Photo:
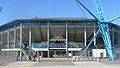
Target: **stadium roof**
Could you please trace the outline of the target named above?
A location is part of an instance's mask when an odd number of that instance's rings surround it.
[[[87,21],[92,22],[96,22],[98,21],[94,19],[90,19],[79,17],[47,17],[43,18],[45,17],[37,18],[39,17],[36,17],[32,18],[23,18],[14,20],[0,26],[0,28],[3,28],[8,27],[12,25],[14,25],[21,22],[25,22],[28,21],[26,22],[39,21]],[[116,27],[120,29],[120,26],[116,25],[117,24],[110,23],[111,26]]]

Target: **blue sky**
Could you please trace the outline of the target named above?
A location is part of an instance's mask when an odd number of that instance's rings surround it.
[[[0,25],[1,25],[13,20],[22,18],[26,18],[43,17],[79,17],[92,18],[83,8],[83,10],[85,14],[85,15],[83,14],[77,5],[75,1],[76,0],[0,0],[0,6],[4,8],[3,9],[1,13],[0,14]],[[106,17],[107,21],[108,20],[120,14],[120,0],[101,0],[103,7]],[[93,0],[79,0],[87,7],[95,14],[96,14],[95,11],[94,7]],[[114,23],[120,25],[120,19],[117,20],[112,23]]]

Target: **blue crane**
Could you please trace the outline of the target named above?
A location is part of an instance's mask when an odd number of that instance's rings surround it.
[[[109,55],[109,57],[111,60],[115,60],[114,59],[112,48],[112,43],[110,38],[109,27],[108,26],[109,22],[111,22],[119,18],[120,18],[120,15],[114,18],[109,21],[106,21],[105,17],[101,4],[100,0],[94,0],[94,2],[96,10],[97,18],[90,10],[89,12],[89,8],[88,10],[79,0],[76,0],[79,5],[80,5],[89,13],[98,21],[98,26],[99,28],[95,35],[91,40],[87,46],[86,46],[84,50],[80,56],[81,58],[83,55],[90,46],[94,40],[95,39],[97,38],[100,33],[101,33],[104,43],[105,47],[106,48]]]
[[[106,49],[107,49],[109,56],[110,59],[113,60],[114,60],[112,49],[112,45],[110,37],[109,29],[108,24],[110,22],[106,22],[105,16],[101,5],[100,0],[94,0],[94,2],[95,4],[97,17],[99,21],[98,24],[100,32],[102,35],[102,36],[104,43]]]

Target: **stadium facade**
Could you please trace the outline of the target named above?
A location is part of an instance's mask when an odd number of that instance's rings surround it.
[[[75,18],[36,18],[32,19],[18,19],[10,22],[6,24],[0,26],[0,64],[3,63],[20,60],[26,60],[26,55],[28,58],[28,60],[33,60],[33,58],[40,56],[43,58],[70,58],[74,56],[78,56],[81,54],[80,51],[82,49],[87,45],[95,34],[98,29],[97,21],[94,19]],[[112,42],[113,48],[120,48],[120,26],[110,23],[109,25],[110,31],[110,35]],[[104,52],[105,49],[106,55],[105,53],[106,57],[105,58],[109,57],[108,56],[106,51],[104,45],[101,35],[99,35],[97,39],[95,39],[86,55],[85,56],[94,58],[93,53],[94,50],[92,49],[103,49]],[[103,57],[104,53],[105,52],[100,53],[100,57]]]

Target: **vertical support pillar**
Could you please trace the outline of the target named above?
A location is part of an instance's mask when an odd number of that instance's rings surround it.
[[[56,51],[54,51],[54,59],[56,59]]]
[[[32,40],[32,30],[31,32],[32,27],[32,23],[30,23],[30,27],[29,34],[29,46],[31,46]]]
[[[66,58],[69,59],[68,52],[69,54],[68,49],[68,22],[66,20]]]
[[[50,43],[49,36],[50,26],[50,22],[47,22],[47,39],[48,47],[47,45],[48,51],[48,60],[49,58],[49,47]]]
[[[10,48],[9,43],[9,30],[8,28],[7,35],[7,49],[9,49]]]
[[[41,61],[40,60],[39,55],[39,51],[37,51],[37,62]]]
[[[43,51],[41,49],[41,62],[43,59]]]
[[[10,34],[9,36],[10,32],[9,34],[9,28],[8,26],[7,35],[7,49],[10,49],[11,47],[9,44]],[[10,60],[8,56],[9,56],[9,51],[7,51],[7,56],[8,54],[7,59],[8,61],[7,62],[11,61]]]
[[[114,28],[112,28],[112,37],[113,47],[114,45]]]
[[[31,29],[29,32],[29,46],[31,46]]]
[[[22,47],[22,22],[20,25],[20,47]],[[22,52],[20,50],[20,60],[22,60]]]
[[[71,51],[71,61],[73,61],[73,51]]]
[[[16,25],[14,28],[14,49],[16,45]]]
[[[31,34],[31,26],[30,24],[29,36],[29,46],[33,45],[31,43],[31,38],[32,40],[31,36],[32,32]],[[37,52],[37,62],[39,62],[38,51]],[[26,55],[27,60],[28,58],[28,56]],[[33,46],[32,47],[33,49]]]
[[[13,46],[14,50],[16,48],[16,24],[14,27],[14,35],[13,33],[14,37],[14,39],[13,42],[14,40]],[[14,52],[13,51],[14,54],[14,58],[16,55],[15,50]]]
[[[96,44],[96,39],[94,39],[94,47]],[[95,27],[94,28],[94,37],[96,33]]]
[[[4,36],[3,38],[4,34],[3,36],[3,30],[2,28],[1,39],[1,48],[4,49],[3,40]],[[4,65],[4,51],[2,51],[2,62]]]
[[[86,27],[84,30],[84,46],[86,46]]]

